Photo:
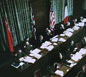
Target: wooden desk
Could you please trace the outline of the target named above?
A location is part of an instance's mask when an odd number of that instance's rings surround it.
[[[76,43],[80,41],[85,35],[86,37],[86,32],[85,28],[79,28],[81,29],[75,32],[74,33],[70,38],[67,38],[67,41],[63,43],[58,42],[60,43],[57,42],[58,45],[54,47],[55,48],[51,51],[43,50],[42,48],[42,52],[44,53],[41,53],[45,56],[42,57],[33,64],[29,64],[31,65],[29,66],[28,67],[24,69],[24,72],[22,69],[22,72],[18,72],[23,75],[23,74],[27,74],[31,77],[33,77],[35,71],[39,69],[41,69],[39,70],[43,73],[46,73],[47,66],[56,60],[58,60],[57,54],[58,56],[58,51],[61,51],[59,52],[64,53],[62,52],[70,46],[70,43],[72,40]],[[64,76],[66,77],[66,75]],[[59,37],[60,37],[60,36],[59,35]],[[78,37],[78,38],[77,39],[77,37]],[[65,67],[65,66],[64,65],[64,67]],[[21,69],[20,68],[20,70],[21,70]],[[27,73],[27,71],[28,71],[28,72]]]

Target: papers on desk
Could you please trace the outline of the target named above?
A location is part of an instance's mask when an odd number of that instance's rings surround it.
[[[79,27],[78,26],[74,26],[73,29],[75,30],[79,30]]]
[[[65,34],[60,34],[60,36],[65,36]]]
[[[64,76],[64,72],[59,70],[56,70],[55,73],[56,75],[60,75],[62,77]]]
[[[84,26],[84,22],[79,22],[79,26],[83,27]]]
[[[73,32],[75,31],[71,28],[69,28],[65,31]]]
[[[75,61],[77,61],[82,58],[82,56],[78,51],[76,54],[72,56],[72,59]]]
[[[67,41],[63,38],[60,38],[59,40],[60,42],[64,42]]]
[[[70,37],[74,34],[68,31],[65,33],[66,36]]]
[[[70,67],[72,67],[76,65],[78,63],[74,63],[69,66]]]
[[[44,49],[48,49],[46,50],[50,51],[55,47],[52,45],[48,46]]]
[[[41,50],[37,48],[35,49],[30,51],[30,53],[34,53],[33,54],[37,53],[37,55],[40,51],[41,53]]]
[[[29,54],[29,55],[34,57],[38,59],[39,59],[43,56],[41,55],[36,53],[34,54],[33,53]]]
[[[51,42],[47,41],[45,41],[40,48],[42,48],[43,49],[52,44]]]
[[[86,22],[86,18],[85,17],[82,21],[82,22]]]
[[[33,57],[25,56],[27,57],[23,57],[18,60],[23,61],[29,63],[35,63],[36,60],[34,59],[31,58]]]
[[[51,38],[52,43],[53,42],[57,42],[58,40],[58,38]]]
[[[83,55],[84,54],[86,54],[86,49],[85,48],[81,48],[79,52],[79,53]]]
[[[53,45],[59,45],[57,43],[53,43]]]

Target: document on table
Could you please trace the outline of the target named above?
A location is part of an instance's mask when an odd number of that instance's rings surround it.
[[[53,44],[52,43],[48,41],[45,41],[40,48],[44,49],[45,48],[49,45]]]
[[[83,27],[84,26],[84,22],[80,22],[79,25],[79,26]]]
[[[28,56],[24,57],[23,61],[29,63],[35,63],[36,59],[32,59],[34,58]]]
[[[81,48],[79,52],[80,53],[83,55],[84,54],[86,54],[86,49],[85,48]]]
[[[71,28],[69,28],[65,31],[73,32],[75,31]]]
[[[56,75],[60,75],[62,77],[64,76],[64,72],[59,70],[56,70],[55,73]]]
[[[63,38],[60,38],[59,40],[60,42],[64,42],[67,41]]]
[[[41,52],[41,50],[37,48],[35,49],[30,51],[30,53],[37,53]]]
[[[66,36],[70,37],[74,34],[68,31],[66,31],[65,34]]]
[[[82,56],[78,51],[76,54],[72,56],[72,59],[75,61],[77,61],[82,58]]]
[[[49,51],[50,51],[55,47],[52,45],[48,46],[45,48]]]
[[[29,55],[34,57],[38,59],[39,59],[43,56],[41,55],[36,53],[34,54],[29,54]]]
[[[51,38],[52,43],[53,42],[57,42],[58,40],[58,38]]]
[[[85,17],[82,21],[82,22],[86,22],[86,18]]]
[[[78,63],[74,63],[69,66],[70,67],[72,67],[76,65]]]
[[[60,36],[65,36],[65,34],[60,34]]]
[[[78,26],[74,26],[73,29],[75,30],[79,30],[79,27]]]

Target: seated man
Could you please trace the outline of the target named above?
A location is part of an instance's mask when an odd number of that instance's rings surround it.
[[[27,41],[26,40],[26,44],[24,46],[24,50],[26,54],[29,54],[31,52],[29,51],[33,49],[33,48],[31,44]]]
[[[45,40],[50,40],[50,38],[52,37],[52,33],[51,32],[47,27],[44,34],[44,40],[47,41]]]
[[[44,39],[42,35],[40,35],[38,41],[37,40],[38,47],[41,46],[41,45],[44,41]]]

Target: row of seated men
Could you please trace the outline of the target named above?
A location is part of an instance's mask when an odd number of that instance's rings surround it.
[[[43,42],[49,40],[51,40],[49,39],[56,35],[58,34],[58,35],[62,33],[62,32],[68,28],[72,27],[73,25],[74,27],[74,24],[82,20],[84,18],[82,17],[81,16],[79,21],[76,20],[78,19],[70,20],[65,24],[61,23],[60,25],[56,25],[54,31],[52,31],[48,28],[45,29],[45,31],[43,31],[43,33],[39,35],[36,34],[36,40],[34,37],[30,38],[26,38],[24,42],[23,41],[23,45],[22,42],[18,47],[16,56],[20,57],[25,55],[30,53],[29,52],[29,51],[34,49],[40,47]]]

